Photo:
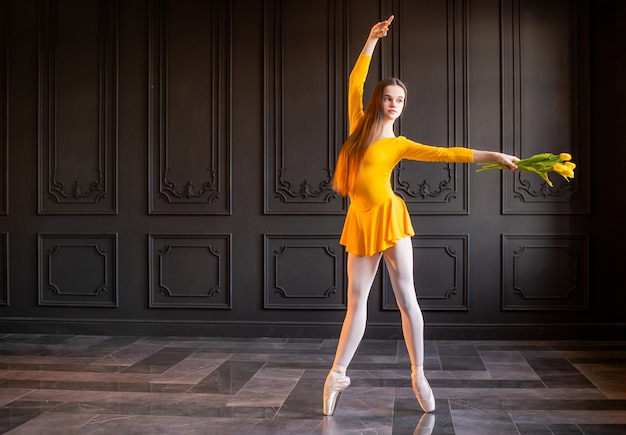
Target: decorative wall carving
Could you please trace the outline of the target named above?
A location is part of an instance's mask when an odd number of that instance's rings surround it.
[[[164,0],[150,0],[149,24],[149,210],[151,214],[231,214],[231,97],[230,2],[201,0],[180,2]]]
[[[0,4],[0,108],[0,209],[0,215],[8,215],[8,183],[9,178],[8,155],[8,121],[9,111],[8,88],[9,66],[9,33],[10,29],[9,22],[9,2],[5,1]]]
[[[0,233],[0,306],[9,306],[9,233]]]
[[[296,2],[277,0],[266,0],[265,5],[265,87],[264,91],[265,193],[265,214],[331,214],[344,213],[346,202],[332,190],[331,183],[336,156],[344,138],[345,52],[346,40],[345,27],[346,1],[336,2],[330,0],[311,2]]]
[[[265,235],[265,308],[308,309],[345,309],[346,300],[345,293],[345,262],[346,256],[344,248],[338,244],[339,235]]]
[[[504,151],[525,158],[538,153],[549,152],[555,153],[570,152],[577,164],[576,177],[570,182],[555,174],[551,174],[552,188],[540,178],[527,172],[503,173],[503,212],[507,214],[568,214],[589,212],[589,67],[588,5],[586,1],[572,2],[566,0],[554,1],[547,4],[525,0],[501,1],[502,75],[502,130]]]
[[[113,307],[117,307],[118,301],[117,234],[38,234],[39,260],[39,286],[38,291],[39,305],[50,306]]]
[[[391,75],[401,78],[408,86],[407,108],[399,122],[401,134],[418,142],[442,146],[468,146],[468,123],[467,74],[468,69],[467,42],[468,17],[466,0],[443,2],[432,2],[426,7],[415,7],[411,4],[400,3],[394,25],[391,61],[393,67]],[[468,174],[467,165],[443,163],[428,163],[405,160],[400,163],[394,174],[394,187],[397,193],[404,198],[411,214],[469,214],[469,204],[467,178]]]
[[[156,235],[149,235],[150,281],[149,288],[150,308],[215,308],[228,309],[232,308],[231,269],[231,235]]]
[[[117,214],[117,116],[118,36],[118,0],[103,0],[91,2],[53,0],[40,3],[39,59],[39,214]]]
[[[412,238],[414,258],[414,274],[416,291],[421,309],[428,311],[464,311],[468,310],[468,294],[469,290],[468,279],[469,235],[417,235]],[[394,310],[398,309],[386,266],[383,264],[383,310]]]
[[[503,235],[503,262],[502,305],[504,310],[588,310],[589,289],[588,280],[589,243],[587,235]]]

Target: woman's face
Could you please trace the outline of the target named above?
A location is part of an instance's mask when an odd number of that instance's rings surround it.
[[[385,87],[384,92],[383,90],[382,105],[383,115],[385,119],[396,120],[401,114],[404,108],[405,94],[404,90],[401,86],[395,85],[390,85]]]

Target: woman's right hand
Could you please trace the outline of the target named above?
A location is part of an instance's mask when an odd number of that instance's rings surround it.
[[[390,16],[387,20],[376,23],[371,29],[370,34],[370,38],[380,38],[386,36],[390,25],[394,18],[394,15],[390,15]]]

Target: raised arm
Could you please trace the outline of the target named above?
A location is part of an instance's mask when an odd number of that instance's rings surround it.
[[[392,14],[387,20],[376,23],[371,29],[367,39],[364,45],[361,53],[367,55],[372,56],[373,53],[379,39],[386,36],[390,25],[394,18]]]
[[[351,134],[363,117],[363,92],[371,58],[379,38],[387,36],[389,25],[394,18],[392,14],[387,20],[375,24],[371,29],[367,39],[363,47],[361,54],[357,60],[351,72],[350,77],[348,91],[348,111],[350,130]]]

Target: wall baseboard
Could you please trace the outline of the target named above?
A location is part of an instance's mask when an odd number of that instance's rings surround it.
[[[158,336],[223,337],[251,338],[266,337],[291,338],[338,338],[341,324],[320,323],[306,324],[298,322],[289,323],[241,322],[204,322],[116,320],[23,318],[0,319],[0,333],[46,334]],[[440,324],[432,323],[425,326],[425,340],[624,340],[626,336],[626,323],[533,324]],[[370,323],[367,328],[365,339],[402,339],[402,332],[400,324]]]

